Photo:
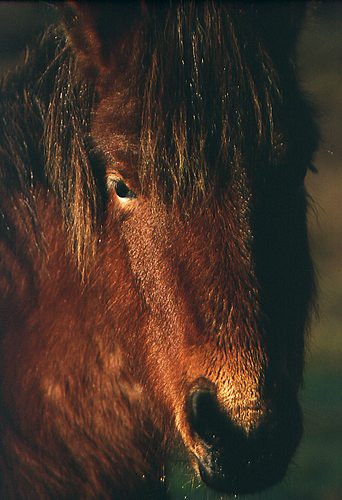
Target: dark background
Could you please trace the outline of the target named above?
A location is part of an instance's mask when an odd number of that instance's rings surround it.
[[[342,500],[342,336],[340,331],[342,323],[342,155],[341,132],[342,104],[342,2],[311,2],[309,8],[308,15],[298,48],[300,79],[316,110],[322,133],[321,147],[315,158],[318,174],[307,174],[307,186],[314,203],[309,215],[310,234],[313,254],[318,273],[320,310],[319,317],[314,320],[307,358],[305,382],[301,400],[305,417],[305,437],[287,476],[281,485],[263,494],[247,497],[262,500]],[[41,3],[31,2],[0,2],[0,72],[4,71],[17,63],[26,45],[47,25],[55,20],[57,16],[55,9]],[[172,496],[174,500],[225,498],[219,495],[217,497],[191,479],[191,474],[183,471],[179,465],[172,465]]]

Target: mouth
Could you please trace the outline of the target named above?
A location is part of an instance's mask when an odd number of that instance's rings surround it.
[[[196,467],[203,482],[211,488],[219,492],[229,494],[249,494],[261,492],[277,483],[285,476],[288,466],[288,462],[275,463],[268,457],[261,456],[252,460],[243,460],[232,450],[230,456],[224,450],[212,450],[200,459],[196,457]]]
[[[205,484],[218,492],[229,494],[246,494],[257,493],[270,487],[278,482],[285,476],[290,462],[302,436],[302,416],[300,408],[295,397],[289,399],[286,404],[275,404],[273,410],[268,412],[257,427],[250,432],[246,432],[243,428],[229,418],[229,413],[221,408],[213,391],[201,389],[191,394],[188,403],[188,415],[193,443],[192,450],[194,466]]]

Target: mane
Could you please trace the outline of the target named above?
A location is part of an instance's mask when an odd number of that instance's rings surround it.
[[[76,58],[62,29],[53,27],[44,34],[35,47],[27,51],[24,63],[13,72],[6,75],[1,82],[0,111],[2,118],[0,129],[0,188],[1,234],[11,244],[16,230],[15,224],[11,225],[11,213],[16,213],[24,223],[25,231],[29,233],[33,231],[42,250],[42,241],[38,241],[40,235],[34,191],[40,184],[57,196],[68,237],[69,249],[75,256],[79,265],[86,262],[90,255],[94,252],[95,242],[94,236],[99,204],[97,187],[90,163],[87,143],[94,97],[94,87],[82,78]],[[31,224],[27,226],[27,213]]]
[[[153,191],[164,200],[191,205],[213,193],[217,196],[224,192],[241,164],[272,163],[278,135],[276,110],[285,98],[278,82],[278,71],[256,26],[258,13],[255,7],[209,2],[181,2],[169,6],[153,7],[146,22],[139,32],[129,81],[141,107],[141,122],[137,168],[142,192],[147,195]],[[90,122],[96,96],[93,85],[82,76],[76,55],[62,28],[52,28],[43,36],[38,45],[27,54],[23,66],[4,78],[1,86],[0,111],[2,118],[0,129],[0,189],[1,231],[7,239],[12,232],[8,229],[11,199],[17,213],[28,213],[34,233],[39,234],[39,221],[35,213],[34,186],[42,184],[56,195],[68,237],[68,247],[83,272],[95,252],[105,193],[103,186],[103,171],[91,158]],[[284,60],[285,70],[291,73],[290,64]]]
[[[212,190],[216,195],[225,190],[239,164],[254,162],[260,150],[274,144],[274,109],[281,99],[276,71],[269,55],[262,44],[262,38],[255,28],[257,12],[252,6],[246,8],[213,2],[181,2],[172,7],[164,14],[157,10],[145,33],[143,63],[144,71],[140,174],[140,180],[145,189],[154,189],[173,199],[189,198],[194,203],[201,197],[207,198]]]

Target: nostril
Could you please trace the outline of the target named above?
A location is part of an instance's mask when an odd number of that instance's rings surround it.
[[[220,421],[222,418],[215,394],[211,390],[195,389],[190,395],[188,399],[188,417],[191,430],[197,434],[207,445],[211,446],[218,442],[220,432]]]

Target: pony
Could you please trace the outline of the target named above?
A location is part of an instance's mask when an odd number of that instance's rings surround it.
[[[294,60],[296,43],[305,14],[304,3],[231,3],[207,1],[145,2],[114,3],[68,2],[60,7],[62,24],[49,28],[17,68],[2,78],[0,105],[0,296],[0,447],[1,497],[8,499],[121,499],[168,498],[164,469],[171,451],[178,448],[198,476],[212,489],[231,495],[261,491],[282,479],[300,441],[303,426],[298,394],[302,381],[306,333],[314,300],[315,282],[306,226],[307,197],[303,182],[319,140],[311,109],[299,87]]]

